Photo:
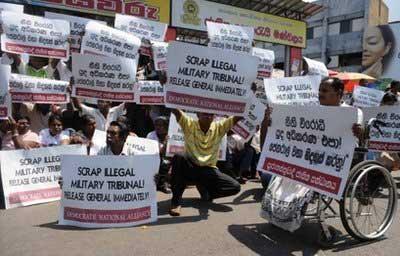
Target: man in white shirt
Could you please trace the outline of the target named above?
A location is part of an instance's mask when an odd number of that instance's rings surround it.
[[[134,155],[134,152],[131,147],[124,147],[127,138],[129,134],[129,131],[126,125],[122,123],[116,121],[112,121],[107,129],[106,144],[107,145],[103,147],[98,151],[98,155]]]
[[[97,129],[102,131],[106,131],[111,122],[116,121],[119,116],[127,114],[124,102],[115,107],[111,107],[111,102],[108,101],[98,100],[97,105],[98,108],[93,108],[81,103],[78,98],[73,98],[73,102],[75,107],[84,115],[90,115],[95,117]]]

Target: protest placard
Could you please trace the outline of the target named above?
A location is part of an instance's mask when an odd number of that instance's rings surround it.
[[[353,156],[356,140],[353,135],[352,128],[353,124],[357,122],[357,112],[356,108],[316,106],[295,106],[281,105],[279,106],[273,106],[273,111],[271,116],[272,122],[267,134],[258,166],[258,170],[265,171],[287,178],[300,183],[316,191],[333,198],[340,199],[347,180]]]
[[[400,152],[400,106],[396,105],[394,106],[390,106],[372,107],[363,109],[364,119],[367,123],[370,119],[374,118],[385,123],[385,126],[379,126],[382,132],[382,134],[374,127],[370,127],[370,138],[368,147],[370,150],[379,151]]]
[[[119,227],[133,226],[156,221],[157,219],[157,211],[156,188],[154,181],[154,175],[158,172],[159,164],[155,155],[142,155],[138,156],[63,156],[61,162],[61,171],[63,179],[62,195],[59,218],[59,224],[90,228]]]
[[[166,71],[167,69],[167,59],[168,43],[162,42],[158,42],[154,41],[156,42],[151,42],[152,46],[153,59],[154,61],[155,70],[162,71]]]
[[[70,48],[71,52],[80,52],[82,37],[84,35],[85,31],[85,27],[88,22],[93,20],[90,19],[74,16],[57,13],[47,12],[45,12],[45,17],[49,19],[53,19],[64,20],[70,22]],[[106,22],[98,20],[95,21],[102,24],[106,24]]]
[[[11,103],[9,91],[9,83],[11,71],[11,66],[7,65],[0,65],[0,116],[0,120],[5,119],[7,119],[10,114],[11,114]]]
[[[74,53],[72,55],[72,70],[74,78],[73,96],[78,97],[99,99],[104,100],[126,102],[124,101],[134,102],[134,85],[136,81],[136,60],[125,58],[112,57],[93,55],[85,55]]]
[[[278,78],[264,79],[265,90],[269,103],[276,104],[284,104],[297,105],[312,104],[319,105],[319,87],[321,79],[321,76],[302,76],[300,77],[292,77]]]
[[[19,103],[27,102],[38,103],[61,104],[70,102],[69,98],[69,94],[67,90],[70,82],[49,79],[33,77],[24,75],[15,74],[11,74],[9,85],[9,89],[13,103]]]
[[[136,16],[117,14],[116,13],[115,18],[114,26],[118,29],[132,34],[141,39],[146,39],[152,41],[158,41],[163,42],[167,31],[168,24],[149,20],[140,18]]]
[[[18,14],[18,13],[22,14],[24,11],[24,7],[23,5],[7,3],[0,2],[0,14],[3,11],[10,11]],[[0,23],[1,25],[1,21],[0,19]]]
[[[207,30],[208,36],[210,41],[208,46],[211,47],[220,49],[238,52],[251,53],[254,36],[254,28],[250,27],[240,26],[213,22],[207,21]]]
[[[236,124],[232,129],[235,133],[240,135],[247,143],[257,131],[257,126],[260,125],[264,118],[266,108],[265,105],[260,102],[253,93],[252,93],[249,99],[248,105],[246,109],[246,114],[243,119]]]
[[[159,145],[157,141],[145,138],[143,138],[136,136],[128,136],[125,142],[124,147],[128,147],[130,148],[129,152],[133,152],[135,156],[136,155],[155,155],[159,162]]]
[[[314,60],[304,57],[303,57],[308,67],[308,71],[307,75],[317,75],[321,76],[321,78],[330,76],[327,68],[324,63]]]
[[[257,79],[262,79],[271,77],[273,71],[273,67],[275,59],[275,55],[273,51],[259,48],[253,47],[252,52],[253,56],[254,56],[258,57],[259,61],[259,63],[257,69]]]
[[[368,107],[373,107],[380,106],[383,97],[385,93],[385,92],[378,90],[362,86],[356,86],[353,93],[353,97],[354,101],[353,105],[357,107],[363,108]]]
[[[69,22],[61,20],[54,20],[41,17],[23,14],[16,15],[14,12],[2,11],[1,14],[3,32],[1,35],[1,51],[19,54],[25,53],[30,55],[43,57],[63,59],[69,59],[69,45],[68,38],[70,34],[70,26]]]
[[[137,37],[133,35],[117,29],[109,27],[105,25],[100,24],[95,21],[89,21],[85,28],[85,34],[82,39],[81,50],[81,54],[91,54],[115,57],[134,59],[137,61],[139,56],[138,50],[139,50],[141,44],[141,40]]]
[[[236,52],[232,52],[185,43],[178,42],[174,41],[169,44],[167,57],[168,69],[168,83],[166,87],[166,106],[172,108],[182,108],[190,111],[205,112],[226,115],[232,115],[243,116],[245,111],[246,103],[249,96],[251,83],[256,79],[257,71],[258,59],[253,56]]]
[[[59,200],[61,193],[58,183],[60,175],[60,156],[65,154],[76,155],[82,155],[86,154],[86,147],[79,145],[68,145],[66,146],[61,146],[24,150],[0,151],[1,177],[5,200],[6,209],[30,205]]]
[[[164,86],[161,85],[159,81],[138,81],[135,87],[136,88],[135,95],[135,101],[137,104],[144,105],[164,105]]]
[[[182,130],[175,117],[175,115],[171,114],[169,123],[168,134],[168,139],[167,143],[166,156],[171,157],[175,155],[176,154],[184,153],[185,151],[184,139],[184,135]],[[227,136],[224,136],[221,141],[221,142],[218,155],[218,160],[221,161],[225,161],[226,159],[227,141]],[[192,113],[185,113],[188,115],[192,118],[197,119],[197,115]]]

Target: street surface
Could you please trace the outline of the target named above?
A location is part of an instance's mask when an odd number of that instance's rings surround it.
[[[292,234],[275,227],[269,224],[259,216],[261,193],[260,184],[256,182],[247,182],[238,196],[216,200],[215,203],[205,203],[198,200],[199,195],[195,188],[186,189],[184,196],[185,199],[181,217],[172,217],[168,215],[169,200],[170,196],[159,193],[159,219],[157,223],[129,228],[103,229],[81,229],[57,225],[59,202],[7,210],[0,210],[0,256],[45,255],[142,255],[216,255],[220,256],[225,255],[333,255],[400,255],[400,223],[398,214],[385,239],[376,242],[360,244],[347,235],[339,220],[328,220],[328,223],[341,233],[338,242],[329,249],[320,249],[316,242],[319,231],[317,224],[307,223],[298,230]]]

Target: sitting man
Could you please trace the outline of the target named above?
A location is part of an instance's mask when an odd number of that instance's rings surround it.
[[[172,172],[171,183],[173,196],[171,202],[171,207],[169,212],[171,216],[180,216],[180,212],[182,196],[187,184],[193,181],[197,186],[203,200],[210,201],[216,198],[234,195],[240,191],[240,184],[234,179],[223,173],[216,167],[220,142],[223,137],[241,118],[239,117],[230,117],[214,123],[214,114],[198,113],[198,121],[189,117],[183,112],[179,110],[172,110],[183,132],[185,141],[185,156],[175,155],[172,161]]]
[[[128,156],[130,155],[134,155],[134,153],[131,147],[124,147],[127,138],[129,134],[129,130],[127,126],[123,123],[115,121],[112,121],[107,129],[106,134],[106,146],[102,147],[98,152],[98,155],[124,155]]]

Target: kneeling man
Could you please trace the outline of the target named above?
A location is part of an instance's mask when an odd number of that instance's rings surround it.
[[[223,119],[219,121],[214,121],[214,114],[198,113],[198,120],[193,119],[180,110],[172,110],[183,132],[185,141],[185,156],[175,155],[172,161],[172,172],[171,183],[173,195],[169,212],[171,216],[179,216],[180,212],[182,196],[187,184],[192,183],[196,184],[203,200],[210,201],[216,198],[229,196],[237,194],[240,190],[240,184],[234,179],[220,171],[216,166],[218,159],[219,147],[223,137],[242,117],[231,117]]]

